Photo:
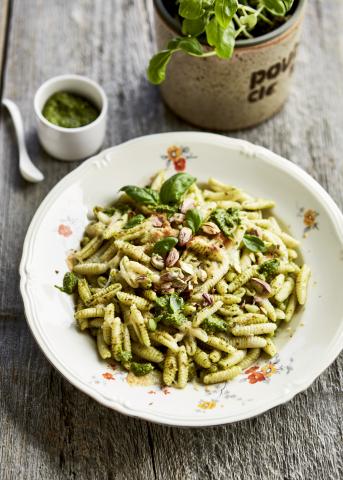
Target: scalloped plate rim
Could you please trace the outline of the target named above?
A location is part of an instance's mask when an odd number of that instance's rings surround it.
[[[265,400],[263,406],[258,408],[254,406],[247,412],[241,415],[233,414],[228,417],[227,413],[224,418],[194,418],[194,420],[171,416],[166,414],[150,413],[126,406],[117,401],[110,401],[103,395],[77,378],[61,360],[42,341],[41,335],[32,314],[32,300],[26,289],[28,279],[26,268],[30,260],[34,233],[49,206],[59,195],[63,189],[73,183],[74,179],[82,177],[93,164],[104,158],[109,152],[122,149],[130,144],[152,140],[156,138],[164,138],[168,143],[168,138],[174,138],[178,136],[188,136],[192,140],[202,143],[214,143],[244,151],[248,149],[254,155],[263,155],[263,160],[295,177],[313,193],[320,198],[321,205],[331,220],[340,239],[343,249],[343,216],[339,208],[334,201],[319,183],[297,165],[264,147],[256,145],[248,141],[205,132],[181,131],[152,134],[135,138],[104,150],[84,162],[60,180],[44,198],[32,219],[25,238],[19,270],[20,276],[20,290],[23,300],[26,320],[37,343],[49,361],[59,372],[66,379],[77,388],[87,394],[99,403],[126,415],[154,422],[173,426],[198,427],[222,425],[244,420],[261,414],[279,405],[286,403],[299,393],[307,389],[324,370],[329,367],[339,354],[343,347],[343,322],[342,322],[326,352],[326,356],[312,368],[305,379],[292,385],[287,385],[290,390],[288,393],[283,393],[269,401]]]

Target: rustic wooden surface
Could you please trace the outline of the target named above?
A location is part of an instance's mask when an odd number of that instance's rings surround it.
[[[152,7],[149,0],[13,0],[0,0],[0,37],[5,53],[4,94],[18,102],[24,116],[30,153],[47,178],[41,185],[29,185],[18,176],[17,151],[10,121],[6,113],[1,112],[0,125],[0,474],[1,480],[24,479],[36,480],[79,479],[274,479],[343,479],[342,416],[343,390],[343,355],[309,388],[290,402],[254,419],[230,426],[199,430],[168,428],[125,417],[99,405],[70,385],[52,368],[36,345],[26,325],[18,289],[18,267],[24,236],[32,215],[46,194],[61,178],[75,167],[75,163],[62,163],[51,159],[40,148],[34,131],[32,100],[34,92],[43,80],[60,73],[73,72],[89,75],[104,85],[110,101],[110,118],[105,146],[113,145],[136,136],[162,131],[191,129],[163,106],[157,89],[147,83],[144,73],[148,59],[154,50]],[[316,178],[333,197],[339,206],[343,208],[343,29],[343,1],[310,0],[299,55],[291,97],[285,109],[273,119],[255,129],[233,134],[264,145],[298,163]],[[5,42],[5,8],[11,2],[8,42]]]

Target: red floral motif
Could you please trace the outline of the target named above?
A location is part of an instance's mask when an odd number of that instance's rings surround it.
[[[174,167],[176,171],[184,171],[186,168],[186,159],[183,157],[178,157],[174,162]]]
[[[108,372],[105,373],[103,373],[102,376],[104,379],[109,380],[115,380],[115,377],[113,376],[114,375]]]
[[[161,389],[164,395],[166,395],[170,394],[170,390],[166,387],[164,387]]]
[[[265,380],[265,376],[260,372],[255,372],[248,375],[248,380],[250,384],[254,384],[258,382],[264,381]]]
[[[260,369],[259,368],[258,366],[255,366],[251,367],[244,372],[247,374],[248,374],[256,372],[256,371]]]
[[[69,226],[64,224],[60,224],[58,227],[58,234],[65,237],[69,237],[73,233],[70,227]]]
[[[262,381],[266,380],[273,375],[278,372],[278,368],[276,364],[275,364],[271,362],[261,367],[259,366],[254,366],[249,368],[245,372],[248,376],[248,380],[250,384],[255,384]]]
[[[162,158],[167,160],[167,167],[169,164],[173,164],[175,171],[181,172],[186,170],[187,159],[195,158],[190,152],[188,147],[172,145],[167,149],[166,154],[161,156]]]

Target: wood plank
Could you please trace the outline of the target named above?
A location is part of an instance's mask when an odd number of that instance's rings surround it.
[[[38,348],[27,328],[22,321],[7,319],[0,323],[0,476],[1,480],[33,480],[82,479],[86,480],[105,479],[132,479],[136,478],[149,479],[154,478],[153,467],[148,439],[147,423],[126,417],[99,405],[93,400],[73,387],[53,369]]]
[[[10,7],[9,0],[1,0],[0,5],[0,80],[3,75],[3,70],[5,54],[6,42],[6,36],[9,18],[9,9]],[[0,90],[1,88],[1,81],[0,83]]]
[[[330,479],[339,479],[342,468],[343,450],[340,418],[343,393],[335,391],[319,392],[317,383],[306,392],[299,395],[292,401],[254,419],[228,426],[203,429],[184,429],[164,427],[125,417],[102,406],[74,388],[53,369],[38,348],[23,321],[5,319],[0,325],[0,478],[4,480],[49,479],[134,479],[220,479],[227,480],[239,478],[273,480],[318,478],[316,472],[326,472]],[[330,368],[322,377],[330,377]]]

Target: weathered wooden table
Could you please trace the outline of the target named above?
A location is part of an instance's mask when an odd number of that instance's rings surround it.
[[[105,146],[114,145],[136,136],[163,131],[192,129],[163,106],[157,89],[146,82],[145,70],[149,56],[155,51],[150,0],[13,0],[0,0],[0,49],[3,53],[3,94],[18,102],[24,116],[30,153],[47,178],[41,185],[30,185],[20,178],[17,163],[17,149],[10,120],[2,111],[0,123],[0,476],[1,480],[24,479],[208,479],[343,479],[342,417],[343,395],[343,355],[310,388],[290,402],[254,419],[229,426],[199,430],[169,428],[126,417],[99,405],[66,382],[49,364],[35,343],[26,325],[18,287],[18,268],[24,236],[31,218],[39,204],[56,182],[75,167],[75,163],[62,163],[51,159],[40,149],[33,125],[32,96],[42,81],[54,75],[66,72],[85,74],[99,81],[104,87],[110,99],[110,118]],[[291,98],[283,111],[273,119],[255,129],[233,134],[268,147],[300,165],[319,181],[339,205],[343,207],[343,1],[310,0],[297,65]]]

